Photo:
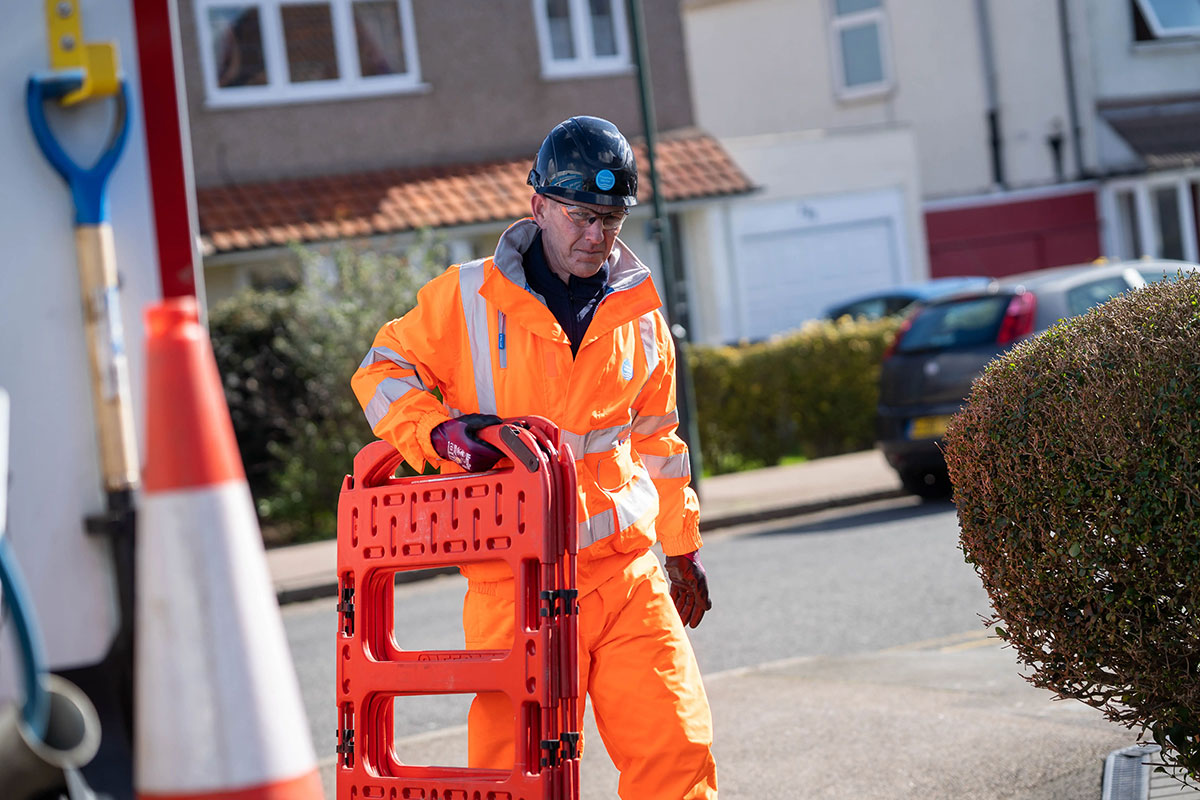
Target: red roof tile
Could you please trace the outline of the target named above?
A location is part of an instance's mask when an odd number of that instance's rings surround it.
[[[204,254],[248,250],[296,241],[307,242],[473,223],[506,222],[528,215],[530,190],[525,183],[530,159],[525,158],[503,162],[419,168],[198,189],[199,217]],[[670,201],[726,196],[752,191],[752,183],[715,139],[697,131],[666,136],[659,142],[656,164],[665,197]],[[645,176],[645,149],[634,145],[643,169],[642,203],[648,201],[650,194]]]

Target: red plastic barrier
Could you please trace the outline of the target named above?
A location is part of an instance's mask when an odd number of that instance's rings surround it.
[[[575,800],[579,797],[577,617],[575,562],[577,548],[575,459],[551,422],[532,417],[483,431],[484,437],[510,458],[487,473],[397,479],[392,476],[401,459],[393,447],[380,440],[364,447],[354,459],[354,473],[343,482],[338,511],[339,632],[337,638],[337,701],[340,714],[336,796],[340,800],[399,798],[451,800]],[[394,636],[394,575],[400,571],[485,562],[507,563],[516,580],[516,624],[512,650],[400,650]],[[393,700],[406,695],[499,692],[508,696],[516,711],[516,758],[512,770],[408,765],[394,749]]]

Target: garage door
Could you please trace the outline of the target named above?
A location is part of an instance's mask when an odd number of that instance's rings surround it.
[[[739,213],[736,283],[739,295],[742,336],[753,341],[799,327],[806,320],[819,317],[826,307],[860,293],[891,286],[911,280],[901,247],[899,198],[887,192],[814,201],[776,203]]]

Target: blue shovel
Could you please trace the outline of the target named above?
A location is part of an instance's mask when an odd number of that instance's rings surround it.
[[[112,229],[108,215],[107,183],[127,140],[129,95],[127,83],[122,79],[115,97],[116,111],[108,142],[95,164],[86,170],[70,158],[52,132],[45,115],[45,102],[58,100],[83,86],[83,71],[60,71],[32,75],[27,82],[26,105],[31,127],[42,153],[69,186],[75,206],[75,237],[86,334],[89,345],[92,387],[103,475],[111,505],[116,496],[122,496],[119,505],[128,507],[128,496],[139,483],[139,475],[127,362],[119,302],[119,284]]]

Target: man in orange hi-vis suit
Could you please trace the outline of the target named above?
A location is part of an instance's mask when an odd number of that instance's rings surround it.
[[[611,122],[593,117],[574,117],[557,125],[543,141],[530,174],[532,217],[517,221],[503,233],[492,257],[452,267],[421,289],[415,309],[383,326],[351,382],[375,434],[394,445],[413,468],[429,462],[447,471],[489,470],[501,456],[474,433],[507,417],[538,415],[554,420],[575,453],[578,478],[580,687],[591,700],[600,735],[620,774],[620,796],[640,800],[717,798],[711,716],[702,680],[684,625],[697,626],[710,604],[705,572],[699,558],[698,499],[691,488],[687,447],[677,435],[675,350],[649,270],[617,237],[637,191],[637,165],[628,142]],[[471,649],[511,648],[515,615],[514,577],[504,564],[464,566],[468,584],[463,613],[466,646]],[[504,694],[479,694],[469,714],[469,762],[472,767],[510,768],[514,762],[513,709]],[[666,557],[666,575],[650,547],[658,540]]]

